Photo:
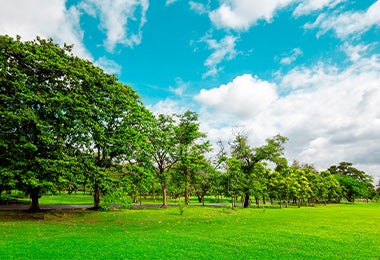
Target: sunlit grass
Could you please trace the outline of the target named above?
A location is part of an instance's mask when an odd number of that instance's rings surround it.
[[[119,210],[104,212],[80,211],[56,211],[32,214],[20,212],[0,212],[0,232],[2,236],[0,243],[0,254],[3,259],[253,259],[276,259],[280,258],[295,259],[317,258],[332,259],[378,259],[380,248],[380,204],[368,204],[364,203],[281,209],[277,208],[257,209],[253,208],[232,210],[228,207],[206,207],[194,206],[186,208],[182,217],[177,206],[164,209],[149,209]]]

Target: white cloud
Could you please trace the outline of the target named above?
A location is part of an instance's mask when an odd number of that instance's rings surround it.
[[[280,60],[280,63],[284,65],[289,65],[295,61],[299,56],[303,54],[302,50],[299,48],[294,48],[292,51]]]
[[[190,84],[189,82],[185,82],[179,77],[178,76],[175,80],[176,84],[176,87],[172,87],[172,86],[169,87],[169,91],[170,91],[181,97],[186,89],[187,89]]]
[[[110,60],[105,57],[100,57],[94,64],[100,67],[106,72],[110,74],[119,75],[121,74],[121,67],[119,64],[112,60]]]
[[[275,85],[259,79],[248,74],[244,74],[244,75],[237,77],[231,82],[226,85],[223,85],[217,88],[208,90],[202,89],[195,99],[205,105],[213,108],[218,111],[222,111],[228,113],[237,114],[241,116],[252,116],[259,113],[267,108],[271,103],[277,99],[277,94],[275,89]]]
[[[222,2],[219,8],[210,12],[209,16],[213,24],[218,28],[222,28],[238,30],[247,30],[251,26],[256,24],[258,20],[264,20],[270,23],[276,11],[287,6],[292,3],[298,0],[267,0],[263,1],[259,0],[232,0],[226,1],[222,1]]]
[[[73,52],[77,55],[83,58],[92,59],[91,55],[86,49],[82,42],[83,35],[83,31],[80,27],[79,19],[80,15],[77,9],[73,7],[66,9],[64,0],[53,0],[49,1],[41,0],[36,0],[32,1],[26,0],[15,0],[11,1],[0,1],[0,33],[15,37],[16,35],[20,35],[23,40],[30,40],[35,39],[37,35],[43,38],[52,38],[60,44],[66,43],[69,44],[74,44],[74,48]]]
[[[204,14],[208,13],[208,7],[201,3],[196,2],[192,1],[189,1],[190,9],[201,15]]]
[[[333,8],[340,3],[347,1],[348,0],[305,0],[307,1],[302,1],[296,8],[293,13],[294,17],[295,16],[307,15],[315,11],[319,11],[327,7],[328,9]]]
[[[148,105],[147,107],[152,113],[157,114],[164,114],[169,115],[182,113],[186,111],[187,109],[179,104],[178,102],[172,99],[168,98],[167,99],[159,101],[159,102],[153,105]]]
[[[178,1],[179,0],[166,0],[166,6],[168,6]]]
[[[366,55],[365,54],[371,46],[372,45],[361,45],[361,44],[354,46],[346,42],[342,47],[342,51],[346,53],[350,60],[354,62],[358,61],[362,56],[362,55]]]
[[[206,77],[215,75],[221,69],[217,66],[224,60],[230,60],[234,58],[238,54],[235,48],[237,38],[233,36],[229,35],[226,36],[218,42],[218,41],[214,39],[210,39],[208,35],[201,40],[207,43],[209,49],[213,50],[213,52],[206,60],[204,64],[209,70],[203,75],[204,79]]]
[[[315,22],[311,24],[305,24],[304,28],[309,29],[319,28],[318,36],[324,34],[328,31],[333,30],[338,37],[345,40],[348,36],[352,36],[357,37],[368,31],[371,27],[376,26],[380,26],[380,0],[378,0],[370,6],[367,10],[363,11],[350,11],[339,14],[334,13],[330,14],[323,13],[319,15]]]
[[[250,75],[245,75],[235,78],[232,82],[210,90],[203,90],[194,98],[203,105],[200,119],[207,120],[203,124],[205,129],[212,134],[210,138],[223,138],[227,133],[227,129],[240,128],[245,129],[250,138],[251,142],[257,144],[258,140],[262,140],[279,133],[289,138],[286,148],[286,154],[289,160],[296,159],[304,163],[313,163],[318,169],[324,169],[341,161],[349,161],[364,168],[371,169],[373,175],[380,177],[380,165],[378,160],[380,148],[380,111],[377,106],[380,102],[380,56],[374,55],[370,57],[360,57],[349,67],[341,69],[331,65],[320,63],[310,67],[303,67],[295,68],[285,75],[281,81],[276,84],[255,78]],[[290,92],[285,96],[278,96],[277,92],[283,88],[289,88]]]
[[[142,29],[146,21],[146,15],[149,5],[149,0],[117,0],[113,1],[93,0],[84,0],[79,5],[82,9],[84,11],[90,15],[95,16],[99,16],[100,22],[100,28],[105,31],[107,37],[104,43],[105,48],[110,52],[112,52],[117,44],[121,44],[130,47],[140,44],[142,39]],[[135,28],[134,30],[130,28]]]

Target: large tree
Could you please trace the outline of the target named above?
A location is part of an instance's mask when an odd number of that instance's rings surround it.
[[[117,160],[122,160],[130,156],[140,135],[138,127],[143,109],[141,102],[135,92],[129,87],[117,82],[117,78],[104,72],[89,61],[81,59],[71,54],[71,46],[60,47],[52,41],[39,38],[33,41],[23,41],[6,36],[0,36],[0,116],[1,120],[0,129],[1,171],[2,177],[9,176],[15,181],[17,187],[29,194],[32,200],[31,211],[39,210],[38,198],[48,189],[54,190],[69,179],[73,181],[73,174],[78,174],[91,176],[95,193],[102,178],[109,173],[110,166]],[[99,205],[95,196],[95,208]]]

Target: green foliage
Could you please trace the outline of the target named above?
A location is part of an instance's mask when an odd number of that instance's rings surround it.
[[[369,199],[373,197],[375,193],[374,187],[372,183],[373,181],[373,177],[367,174],[363,171],[357,169],[352,166],[352,163],[345,162],[341,162],[338,166],[330,166],[329,170],[334,176],[339,183],[341,187],[342,191],[342,196],[346,198],[350,202],[354,202],[356,198],[364,198]]]
[[[5,187],[16,187],[31,194],[34,210],[38,209],[38,198],[44,191],[62,189],[76,189],[79,183],[88,182],[94,190],[94,208],[98,207],[100,193],[106,193],[112,188],[116,179],[114,165],[121,162],[140,161],[140,154],[147,150],[147,121],[151,120],[151,115],[145,108],[136,92],[130,87],[118,82],[116,77],[105,73],[90,62],[71,55],[71,48],[66,45],[62,48],[52,41],[38,38],[34,41],[23,42],[19,39],[15,40],[7,36],[0,36],[1,53],[0,58],[0,97],[2,101],[0,107],[0,115],[2,122],[0,127],[1,185]]]

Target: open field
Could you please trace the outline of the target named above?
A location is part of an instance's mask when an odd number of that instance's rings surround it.
[[[206,207],[194,206],[186,208],[182,217],[177,207],[161,209],[112,210],[107,212],[80,211],[54,211],[31,214],[23,212],[10,212],[0,211],[0,251],[1,259],[253,259],[283,258],[292,259],[320,258],[329,259],[378,259],[380,252],[380,203],[359,203],[283,209],[273,208],[253,208],[232,210],[226,207]]]

